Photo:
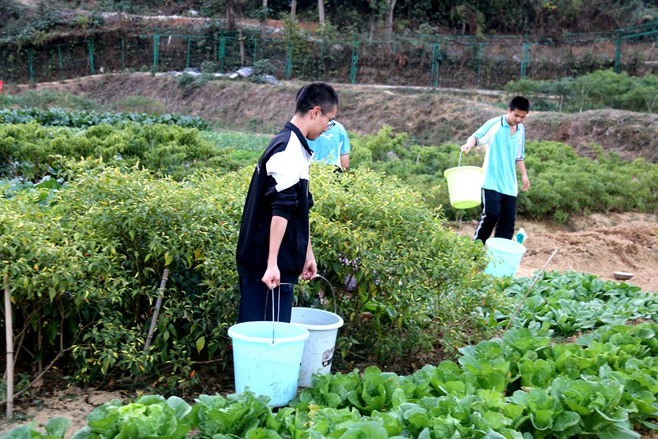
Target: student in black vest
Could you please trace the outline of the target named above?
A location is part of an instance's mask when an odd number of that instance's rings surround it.
[[[293,285],[297,283],[300,276],[307,281],[317,276],[317,267],[310,240],[309,211],[313,204],[313,199],[309,189],[309,171],[313,153],[309,147],[306,139],[314,140],[323,133],[338,112],[338,95],[330,85],[322,82],[313,82],[303,87],[297,92],[295,112],[292,118],[272,140],[261,156],[252,177],[243,212],[236,255],[237,265],[240,281],[240,301],[238,322],[273,320],[290,322],[292,307]],[[272,300],[275,308],[272,317]]]

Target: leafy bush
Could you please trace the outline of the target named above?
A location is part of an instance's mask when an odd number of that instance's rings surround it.
[[[143,167],[159,173],[182,178],[196,169],[216,169],[220,163],[230,169],[236,169],[237,165],[230,159],[230,150],[214,148],[210,143],[202,139],[198,130],[181,128],[173,125],[127,123],[117,127],[104,124],[93,126],[81,131],[55,127],[51,128],[44,127],[33,122],[29,124],[13,125],[0,125],[0,154],[4,160],[0,164],[0,177],[21,179],[36,182],[48,175],[56,179],[61,177],[65,172],[65,162],[67,158],[92,157],[101,158],[106,162],[129,168],[137,163]]]
[[[201,73],[206,74],[212,74],[218,71],[218,65],[216,62],[207,60],[201,63],[200,68]]]
[[[273,75],[275,72],[275,68],[268,59],[262,59],[255,62],[253,66],[253,74],[259,76]]]
[[[565,78],[553,81],[541,80],[537,81],[525,79],[508,83],[506,87],[507,92],[532,96],[538,96],[533,101],[533,108],[544,110],[562,110],[572,112],[603,108],[612,108],[632,111],[654,113],[658,108],[658,98],[655,92],[658,86],[658,75],[646,74],[641,77],[631,77],[626,72],[616,73],[611,70],[600,70],[575,78]],[[541,95],[551,95],[560,97],[560,103],[551,102]]]
[[[324,275],[337,289],[335,300],[364,347],[372,345],[379,359],[392,358],[433,344],[438,330],[447,349],[454,340],[450,333],[451,328],[474,321],[476,309],[480,304],[480,291],[486,291],[486,282],[472,274],[486,263],[481,247],[443,227],[443,218],[439,211],[427,209],[419,192],[407,188],[398,181],[370,171],[336,174],[325,166],[314,167],[315,178],[313,182],[315,207],[312,213],[314,234],[318,243],[315,254]]]
[[[179,86],[183,91],[183,94],[186,96],[190,94],[196,90],[202,87],[207,83],[208,79],[207,75],[202,75],[198,76],[186,73],[183,73],[181,76],[177,77],[177,82]]]
[[[609,325],[581,338],[576,344],[552,344],[550,335],[543,327],[512,329],[500,337],[460,349],[459,363],[444,361],[437,365],[427,365],[410,375],[402,376],[373,367],[346,373],[316,375],[311,387],[303,389],[290,405],[273,412],[264,396],[257,397],[248,391],[239,395],[200,395],[192,406],[179,398],[146,395],[124,405],[115,400],[96,408],[88,417],[88,425],[73,435],[73,439],[104,437],[204,438],[243,437],[248,439],[292,437],[315,438],[325,437],[412,438],[439,439],[449,437],[480,438],[569,437],[639,438],[638,428],[655,429],[657,391],[654,376],[658,347],[656,323],[644,323],[636,326]],[[26,433],[39,437],[33,426],[16,427],[2,438],[22,437]],[[48,429],[55,437],[61,437],[68,426],[63,423],[58,430]]]
[[[226,329],[235,322],[238,293],[234,254],[242,208],[251,173],[249,168],[236,173],[190,177],[181,183],[165,178],[153,178],[149,172],[130,168],[98,167],[98,163],[88,161],[77,165],[65,165],[76,176],[45,206],[37,204],[46,189],[27,189],[3,200],[3,227],[0,237],[1,272],[9,276],[16,305],[17,322],[26,330],[24,350],[48,357],[62,350],[70,361],[70,375],[76,381],[90,383],[113,379],[118,384],[139,377],[159,376],[158,384],[181,392],[194,382],[195,362],[212,359],[220,366],[228,361]],[[323,275],[337,287],[335,296],[327,296],[328,306],[335,306],[350,324],[341,341],[344,355],[375,355],[391,359],[412,354],[440,343],[462,345],[456,327],[471,321],[478,325],[485,310],[481,301],[486,299],[492,308],[499,299],[484,277],[473,279],[471,274],[486,265],[483,249],[441,227],[441,215],[425,206],[419,195],[392,180],[367,171],[342,175],[318,165],[313,187],[316,204],[312,218],[315,250]],[[142,352],[160,280],[166,267],[170,272],[163,306],[150,350]],[[319,282],[298,288],[298,304],[315,300]],[[40,346],[31,323],[45,313],[50,316],[43,331],[48,337]],[[357,286],[352,290],[343,284],[345,277],[353,277]],[[487,328],[476,329],[469,336],[482,337]]]
[[[141,113],[98,113],[94,111],[79,111],[71,112],[56,108],[51,108],[47,110],[43,110],[36,108],[29,108],[16,110],[4,109],[0,111],[0,123],[13,124],[24,124],[34,122],[44,126],[57,126],[81,128],[103,124],[114,125],[125,125],[130,123],[175,125],[186,128],[196,128],[202,130],[208,129],[209,125],[198,117],[194,117],[171,114],[157,115]],[[135,102],[134,99],[128,102]]]

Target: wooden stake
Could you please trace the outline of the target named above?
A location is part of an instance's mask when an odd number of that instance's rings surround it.
[[[14,394],[13,384],[14,374],[13,341],[11,302],[11,293],[9,285],[9,280],[7,274],[4,277],[4,287],[6,334],[6,348],[7,352],[6,369],[7,380],[6,384],[7,404],[6,417],[10,420],[13,416]]]
[[[157,320],[162,303],[165,288],[168,278],[169,269],[164,269],[164,270],[159,289],[159,292],[155,307],[154,312],[148,333],[143,352],[146,353],[151,343],[156,325]]]

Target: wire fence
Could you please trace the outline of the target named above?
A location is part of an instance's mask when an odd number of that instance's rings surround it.
[[[321,79],[334,82],[495,89],[517,79],[551,80],[582,75],[601,69],[611,69],[637,76],[658,73],[658,26],[652,30],[633,33],[628,32],[606,35],[576,35],[561,40],[536,42],[523,37],[511,36],[485,37],[430,35],[398,36],[387,38],[363,35],[343,36],[331,40],[319,39],[264,38],[225,33],[206,35],[181,34],[155,30],[150,35],[110,36],[78,38],[41,46],[0,45],[0,79],[15,83],[56,81],[107,72],[136,71],[166,72],[198,67],[205,61],[215,62],[220,73],[227,73],[266,59],[271,65],[277,78],[309,80]]]

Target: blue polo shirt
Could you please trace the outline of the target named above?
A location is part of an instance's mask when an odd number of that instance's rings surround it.
[[[306,140],[311,150],[314,152],[312,161],[318,161],[341,167],[340,157],[350,153],[351,147],[347,133],[343,125],[339,122],[335,122],[335,126],[323,133],[315,140]]]
[[[486,145],[486,150],[483,167],[485,174],[483,188],[493,190],[506,195],[518,196],[518,186],[516,168],[516,161],[524,160],[525,134],[524,124],[519,124],[515,133],[510,136],[510,127],[504,115],[490,119],[477,130],[473,135],[477,140],[477,145]]]

